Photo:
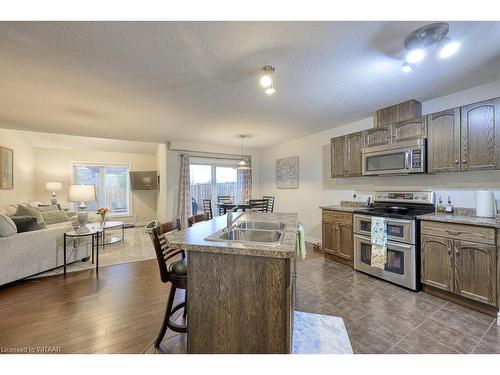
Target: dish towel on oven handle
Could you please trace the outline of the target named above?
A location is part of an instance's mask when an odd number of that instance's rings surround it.
[[[371,222],[371,241],[372,245],[371,256],[371,266],[377,268],[384,269],[387,259],[387,227],[385,218],[379,217],[372,217]]]

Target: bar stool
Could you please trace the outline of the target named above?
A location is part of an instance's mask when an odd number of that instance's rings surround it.
[[[195,215],[188,218],[187,223],[188,221],[188,227],[192,227],[196,223],[209,220],[209,218],[208,214],[204,213],[200,213],[200,214]]]
[[[151,229],[149,233],[155,249],[160,272],[160,278],[163,283],[171,282],[171,285],[164,317],[162,325],[155,341],[155,347],[158,348],[168,327],[174,332],[187,333],[187,324],[181,325],[171,321],[173,314],[184,307],[183,317],[186,318],[187,311],[186,308],[186,301],[173,305],[175,294],[177,289],[185,289],[187,298],[187,262],[184,250],[169,248],[164,235],[175,230],[181,231],[180,220],[177,219],[172,221],[159,225]],[[181,260],[172,260],[180,255]]]

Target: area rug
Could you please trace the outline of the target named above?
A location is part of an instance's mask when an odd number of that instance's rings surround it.
[[[99,268],[107,266],[152,259],[156,257],[153,246],[148,234],[145,231],[143,227],[125,229],[124,234],[124,241],[122,242],[105,246],[104,250],[101,249],[99,255]],[[84,262],[80,261],[72,263],[67,266],[67,272],[75,272],[95,268],[90,259]],[[42,277],[55,275],[63,273],[63,267],[58,268],[33,276],[32,278]]]

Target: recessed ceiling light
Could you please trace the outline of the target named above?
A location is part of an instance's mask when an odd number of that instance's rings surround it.
[[[409,51],[406,58],[407,62],[413,64],[417,63],[423,60],[425,56],[425,51],[422,49],[415,49]]]
[[[415,67],[415,65],[407,63],[406,61],[402,66],[402,71],[406,73],[413,71]]]
[[[439,57],[443,59],[451,56],[457,52],[460,47],[460,43],[457,41],[452,41],[452,39],[448,37],[446,37],[438,44],[439,52]]]

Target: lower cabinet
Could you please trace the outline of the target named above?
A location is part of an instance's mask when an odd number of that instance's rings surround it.
[[[353,234],[352,213],[339,211],[323,210],[322,220],[322,232],[323,248],[325,252],[352,262],[354,258],[353,253]]]
[[[490,305],[497,306],[497,250],[494,241],[495,233],[494,229],[481,228],[484,239],[476,238],[478,242],[466,240],[469,238],[478,237],[478,227],[470,226],[465,231],[463,225],[458,226],[460,230],[455,229],[456,225],[443,223],[429,222],[423,221],[422,225],[421,248],[421,280],[423,284],[444,290],[461,296],[470,299]]]

